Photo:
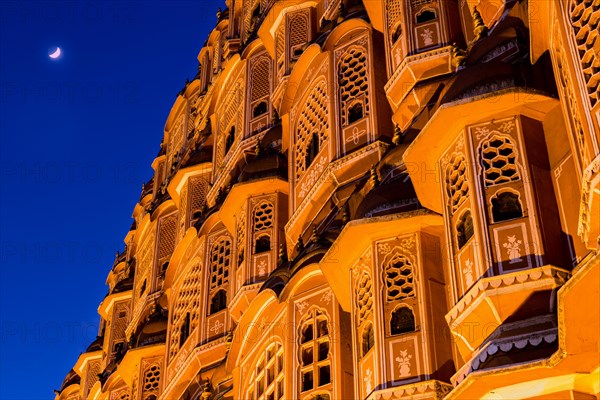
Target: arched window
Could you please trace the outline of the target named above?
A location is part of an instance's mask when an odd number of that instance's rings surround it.
[[[486,187],[518,180],[520,179],[519,173],[516,164],[516,154],[514,145],[510,138],[502,136],[495,136],[485,141],[481,146],[481,160],[484,171],[484,183]]]
[[[493,222],[500,222],[523,217],[523,213],[518,194],[508,191],[499,193],[491,199],[492,207]]]
[[[262,115],[266,113],[268,108],[268,106],[266,102],[264,101],[262,101],[255,106],[254,105],[252,116],[254,118]]]
[[[270,236],[268,235],[261,235],[257,240],[255,246],[255,254],[266,252],[271,250],[271,245]]]
[[[268,112],[269,106],[269,98],[271,91],[272,60],[266,55],[261,55],[251,59],[251,66],[249,87],[250,91],[250,108],[252,111],[251,119],[256,118]]]
[[[223,310],[227,304],[227,298],[226,291],[229,280],[229,271],[231,263],[232,249],[230,238],[222,238],[213,245],[210,255],[210,273],[209,284],[210,314]]]
[[[364,357],[368,352],[374,345],[374,332],[372,323],[368,322],[363,331],[361,338],[361,355]]]
[[[219,290],[212,296],[210,306],[210,314],[213,314],[225,309],[227,306],[227,297],[226,292],[224,289],[220,289],[222,290]]]
[[[396,43],[398,40],[402,35],[402,25],[403,24],[399,23],[392,29],[391,34],[392,43]]]
[[[296,61],[301,55],[305,45],[308,41],[308,34],[310,31],[308,15],[303,11],[302,11],[290,16],[288,24],[289,28],[289,38],[290,64]]]
[[[250,375],[250,381],[247,386],[245,399],[252,400],[278,400],[283,398],[285,392],[284,361],[284,350],[282,345],[276,342],[266,347],[259,355],[258,359]]]
[[[415,331],[415,320],[413,312],[409,307],[405,306],[401,306],[393,311],[390,322],[390,332],[392,335],[396,335]]]
[[[308,313],[301,324],[299,339],[300,365],[300,370],[301,392],[306,392],[316,388],[323,387],[331,382],[331,364],[329,355],[330,347],[330,341],[328,320],[325,314],[321,311],[314,309]]]
[[[369,101],[368,94],[369,88],[368,79],[367,56],[363,48],[355,47],[351,47],[341,58],[338,67],[338,82],[340,93],[340,105],[341,109],[342,125],[346,126],[360,119],[369,114]]]
[[[388,30],[391,39],[391,43],[394,44],[401,35],[402,31],[402,16],[403,0],[386,0],[385,4],[386,8],[386,14],[387,18]]]
[[[327,110],[327,95],[326,84],[324,80],[320,80],[310,91],[305,103],[300,108],[301,111],[296,125],[295,152],[295,160],[296,180],[300,179],[310,164],[307,165],[307,158],[309,158],[309,146],[315,135],[318,139],[315,143],[311,145],[312,149],[322,149],[328,137],[329,121]]]
[[[414,296],[413,273],[412,263],[405,256],[398,254],[385,266],[385,277],[387,289],[387,301],[390,302]]]
[[[419,24],[435,20],[437,16],[435,11],[431,9],[424,9],[416,15],[416,23]]]
[[[468,210],[461,215],[456,226],[457,235],[457,239],[458,249],[462,248],[474,234],[473,220],[472,219],[470,210]]]

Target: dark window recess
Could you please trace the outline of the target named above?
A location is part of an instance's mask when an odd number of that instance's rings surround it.
[[[407,307],[401,307],[392,313],[390,324],[390,330],[392,335],[396,335],[415,331],[415,321],[413,313],[411,309]]]
[[[392,36],[392,43],[396,43],[397,40],[401,37],[402,33],[402,25],[400,24],[398,24],[393,31]]]
[[[141,286],[140,293],[141,296],[146,290],[146,280],[144,280]]]
[[[326,365],[324,366],[319,367],[319,386],[322,386],[327,384],[330,383],[330,365]]]
[[[231,128],[226,138],[225,147],[225,154],[227,154],[231,148],[234,142],[235,138],[235,127],[231,127]]]
[[[302,333],[302,336],[301,343],[305,343],[311,340],[313,340],[313,326],[311,325],[309,325],[305,327]]]
[[[271,249],[270,237],[267,235],[265,235],[256,240],[255,247],[255,254],[261,253],[263,252],[270,251]]]
[[[184,321],[181,327],[179,345],[181,348],[189,336],[190,332],[191,317],[189,312],[187,312]]]
[[[241,249],[238,254],[238,266],[241,265],[244,260],[245,253],[244,255],[244,249]]]
[[[259,103],[253,108],[252,116],[253,114],[253,118],[257,117],[266,113],[268,108],[267,102],[263,101]]]
[[[459,249],[462,248],[473,235],[474,231],[473,223],[470,211],[466,211],[460,218],[457,227],[457,240]]]
[[[370,349],[374,346],[374,335],[373,328],[371,324],[369,324],[362,334],[362,356],[365,356]]]
[[[221,289],[216,293],[213,296],[211,300],[210,309],[210,314],[213,314],[218,312],[226,308],[227,304],[226,305],[227,301],[226,294],[225,290]]]
[[[437,18],[436,13],[432,10],[424,10],[416,16],[416,23],[418,24],[428,22],[436,19]]]
[[[168,268],[169,264],[168,260],[167,262],[163,263],[162,267],[161,268],[161,272],[165,273]]]
[[[310,141],[308,145],[306,154],[305,163],[305,168],[308,169],[316,157],[319,151],[319,138],[317,134],[313,133]]]
[[[523,217],[522,207],[517,194],[510,192],[502,192],[492,199],[492,213],[494,222],[499,222],[513,219]]]
[[[355,103],[355,104],[351,106],[348,110],[348,123],[352,123],[357,121],[363,118],[364,116],[363,107],[362,103]]]
[[[304,372],[302,375],[302,391],[312,390],[313,386],[313,372],[311,371],[307,371],[309,372]]]

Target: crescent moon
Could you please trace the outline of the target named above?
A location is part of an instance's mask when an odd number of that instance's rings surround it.
[[[61,51],[60,47],[57,47],[55,51],[48,56],[53,59],[54,59],[58,58],[61,54]]]

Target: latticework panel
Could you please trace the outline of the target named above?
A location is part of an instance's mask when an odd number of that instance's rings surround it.
[[[285,33],[283,29],[284,25],[282,25],[278,30],[276,34],[275,40],[276,44],[276,53],[275,51],[277,66],[277,75],[279,79],[283,76],[285,67]]]
[[[371,313],[373,305],[372,288],[372,282],[370,276],[365,272],[364,272],[359,280],[355,290],[355,299],[358,320],[356,325],[360,326],[367,316]]]
[[[413,273],[413,268],[411,262],[405,257],[401,255],[397,255],[385,266],[385,279],[387,288],[386,293],[387,300],[388,302],[414,296]]]
[[[306,164],[306,159],[308,152],[308,147],[313,134],[317,135],[319,139],[319,149],[323,146],[328,137],[329,123],[327,108],[327,93],[325,81],[320,80],[312,89],[302,110],[298,119],[296,133],[295,153],[296,180],[299,180],[308,167]]]
[[[244,38],[247,38],[252,32],[254,28],[253,14],[257,12],[257,7],[259,7],[258,10],[260,10],[260,0],[246,0],[244,6],[244,16],[243,20],[244,28]]]
[[[189,331],[191,332],[197,327],[199,319],[200,300],[202,285],[202,268],[200,264],[195,264],[190,269],[181,286],[177,291],[175,302],[171,319],[170,336],[170,344],[169,349],[170,361],[176,355],[180,347],[184,343],[180,343],[180,335],[183,323],[188,313],[190,314],[189,323],[190,321]]]
[[[312,309],[303,319],[300,325],[299,340],[298,347],[300,363],[300,372],[301,392],[307,392],[313,389],[325,386],[331,382],[330,351],[330,342],[328,318],[323,311],[316,309]]]
[[[130,393],[128,388],[121,388],[123,389],[116,390],[111,392],[110,396],[110,400],[130,400]]]
[[[591,105],[593,107],[598,103],[600,94],[600,1],[596,0],[574,0],[571,2],[570,13],[571,21],[575,37],[577,51]]]
[[[340,99],[341,105],[342,125],[347,125],[353,121],[349,121],[349,110],[355,103],[358,99],[362,99],[361,104],[364,116],[368,115],[370,106],[368,100],[368,87],[367,56],[363,48],[351,47],[344,55],[341,59],[338,68],[338,81],[340,89]]]
[[[273,222],[274,207],[272,203],[267,201],[263,201],[254,208],[253,213],[253,224],[254,222],[253,231],[258,232],[269,228],[272,226]]]
[[[182,148],[186,137],[185,130],[185,122],[184,115],[179,116],[169,132],[169,141],[167,149],[167,173],[170,173],[171,165],[174,163],[175,159]]]
[[[242,212],[237,219],[237,229],[236,227],[237,235],[236,240],[237,246],[238,258],[240,261],[243,257],[243,254],[245,250],[246,230],[246,216],[245,212]]]
[[[174,249],[177,226],[177,219],[176,215],[170,215],[170,216],[162,218],[159,223],[159,242],[157,256],[158,254],[158,263],[159,267],[169,260]]]
[[[281,344],[275,342],[262,351],[255,365],[251,370],[249,381],[246,386],[247,388],[245,398],[251,400],[276,400],[283,399],[285,389],[284,362],[284,350]]]
[[[128,300],[117,303],[113,312],[111,324],[111,349],[110,353],[113,357],[117,354],[113,345],[117,342],[124,342],[125,338],[125,333],[130,319],[129,302]]]
[[[209,288],[211,292],[221,287],[221,286],[229,282],[229,270],[231,263],[232,246],[230,238],[222,238],[213,245],[210,255],[210,273]]]
[[[240,119],[239,114],[241,111],[241,103],[242,97],[241,88],[244,87],[240,78],[229,90],[228,96],[220,109],[219,113],[221,116],[219,123],[219,139],[217,143],[217,156],[216,165],[220,166],[224,156],[225,156],[225,145],[230,128],[232,126],[238,127],[237,121]],[[239,137],[239,132],[235,134]]]
[[[213,47],[213,54],[212,65],[213,73],[215,73],[218,71],[220,63],[220,56],[221,58],[220,51],[220,39],[221,33],[219,33],[219,35],[215,41]]]
[[[89,361],[88,367],[86,373],[84,390],[83,391],[83,399],[87,399],[89,391],[92,387],[99,379],[99,375],[101,371],[101,361],[99,360]]]
[[[293,15],[289,19],[288,26],[289,42],[290,60],[293,60],[299,57],[298,49],[301,49],[308,40],[308,34],[310,29],[309,22],[309,17],[306,11],[302,11]]]
[[[155,239],[155,232],[153,231],[147,235],[147,236],[140,247],[139,254],[139,263],[136,267],[135,282],[135,288],[137,296],[140,297],[149,288],[150,276],[153,266]]]
[[[484,182],[486,187],[508,182],[515,181],[520,179],[515,161],[516,157],[514,146],[512,142],[509,138],[505,137],[494,136],[482,144],[481,149],[481,159],[484,169]]]
[[[190,190],[189,199],[189,206],[190,214],[192,218],[196,218],[196,214],[201,211],[204,206],[206,202],[206,198],[208,190],[208,183],[206,179],[202,177],[191,177],[189,185]]]
[[[161,366],[157,363],[155,363],[150,365],[145,369],[143,374],[142,391],[142,399],[145,400],[152,398],[151,396],[157,397],[158,392],[160,384]]]
[[[271,61],[268,56],[261,56],[253,63],[250,75],[250,101],[252,102],[263,99],[270,94],[270,73]]]
[[[455,212],[466,200],[469,194],[469,186],[466,171],[467,168],[464,156],[455,154],[452,159],[446,171],[446,186],[449,199],[449,204],[452,211]]]
[[[387,18],[388,28],[390,34],[394,31],[397,24],[401,23],[402,9],[403,1],[399,0],[387,0],[386,3]]]
[[[188,188],[189,184],[182,187],[180,195],[179,217],[178,238],[179,241],[183,236],[187,227],[187,220],[189,219],[188,202]]]

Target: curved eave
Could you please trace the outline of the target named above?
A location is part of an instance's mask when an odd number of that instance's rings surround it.
[[[298,95],[308,94],[303,92],[306,88],[306,82],[311,82],[314,77],[314,71],[310,68],[315,65],[315,69],[329,57],[329,53],[322,52],[321,47],[317,44],[310,44],[303,52],[299,59],[297,60],[289,77],[289,81],[286,88],[281,105],[280,115],[284,115],[288,113],[297,96]]]
[[[83,376],[86,369],[87,364],[89,361],[102,358],[102,350],[92,352],[84,353],[80,354],[77,361],[73,367],[73,369],[78,375]]]
[[[559,104],[558,100],[536,91],[520,88],[513,88],[470,98],[458,100],[441,106],[435,113],[403,155],[403,158],[420,202],[425,207],[439,213],[443,212],[441,191],[439,187],[439,160],[444,152],[457,137],[467,124],[494,119],[500,119],[506,116],[518,114],[526,115],[541,121],[547,113]]]
[[[163,291],[166,292],[171,288],[177,277],[181,275],[179,270],[183,259],[185,262],[185,256],[192,248],[192,246],[196,247],[199,245],[197,232],[194,227],[189,227],[183,238],[178,243],[172,255],[165,275],[165,279],[163,285]]]
[[[165,343],[161,344],[157,344],[131,349],[126,352],[117,369],[112,375],[119,376],[131,388],[133,381],[133,376],[137,371],[143,357],[144,358],[148,358],[165,355]]]
[[[124,300],[131,299],[132,295],[132,291],[128,289],[128,291],[116,293],[111,294],[104,298],[104,299],[100,304],[98,308],[98,313],[105,319],[109,319],[110,313],[114,303],[120,301]]]
[[[231,232],[235,232],[235,218],[249,197],[280,192],[286,194],[289,192],[289,183],[284,179],[277,177],[268,177],[270,178],[260,179],[235,184],[231,189],[218,212],[219,217],[227,229]]]
[[[367,13],[369,17],[370,22],[374,29],[383,33],[384,29],[384,17],[385,13],[384,8],[384,2],[378,1],[364,1],[363,4]]]
[[[181,169],[178,170],[167,186],[167,190],[176,205],[179,207],[180,201],[180,193],[182,188],[190,177],[195,175],[202,174],[209,172],[212,172],[212,162],[205,162]]]
[[[267,50],[270,54],[272,58],[275,58],[275,34],[279,26],[284,20],[286,13],[290,11],[296,11],[303,8],[313,7],[317,7],[317,2],[313,1],[293,0],[281,0],[275,2],[271,7],[258,30],[258,35],[262,40]]]
[[[336,240],[320,262],[319,265],[342,307],[347,312],[351,312],[351,281],[350,270],[354,262],[360,258],[362,254],[374,241],[384,238],[434,227],[443,227],[443,217],[427,210],[416,211],[370,218],[366,218],[349,222],[344,228]]]

